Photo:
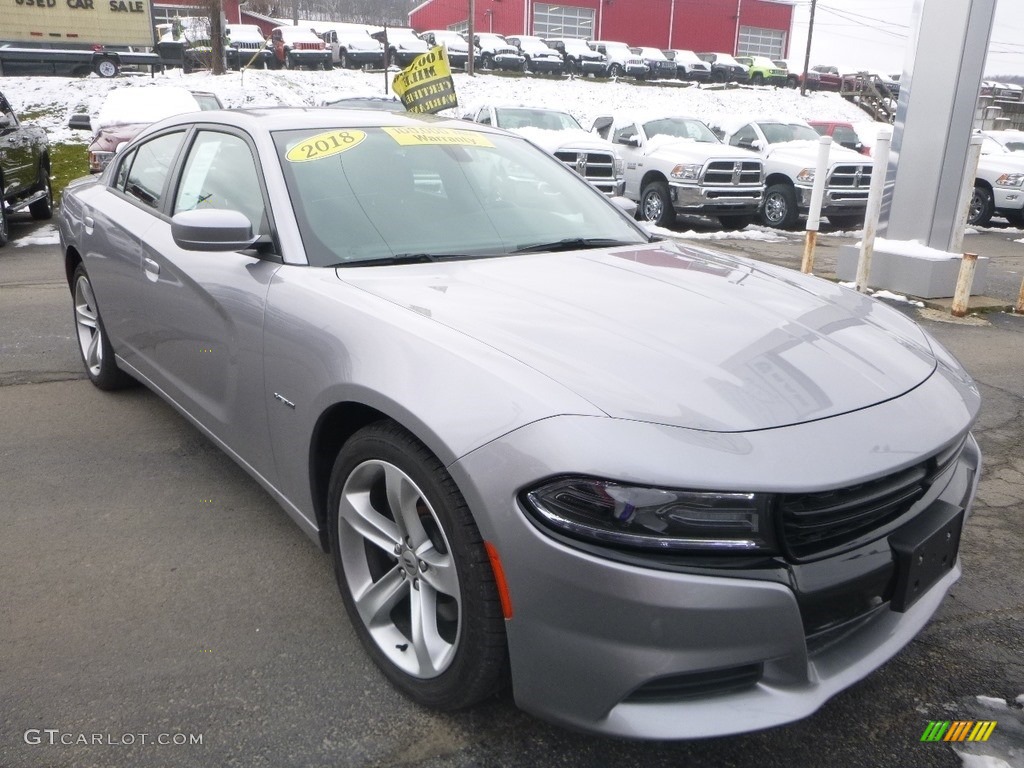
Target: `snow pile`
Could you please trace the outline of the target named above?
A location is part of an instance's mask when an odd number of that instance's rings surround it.
[[[874,250],[892,254],[928,260],[943,261],[954,259],[961,259],[960,255],[928,247],[917,241],[905,241],[889,240],[877,237],[874,241]],[[855,243],[859,247],[861,242]]]
[[[453,74],[460,107],[441,113],[455,118],[469,109],[498,101],[569,111],[585,126],[591,125],[596,116],[622,110],[650,113],[691,115],[706,121],[733,121],[736,114],[782,115],[801,120],[861,120],[865,114],[835,93],[810,93],[804,98],[794,89],[768,87],[706,88],[667,81],[659,85],[641,85],[626,81],[612,82],[585,77],[555,79],[537,76],[510,77],[485,73],[471,78],[463,72]],[[109,79],[98,78],[24,77],[3,79],[0,88],[19,114],[30,114],[33,122],[46,129],[52,143],[85,143],[87,134],[67,129],[68,118],[77,112],[96,116],[108,91],[122,88],[147,89],[159,85],[174,85],[216,93],[228,108],[274,106],[316,106],[324,101],[352,95],[385,95],[385,84],[393,75],[336,69],[328,72],[291,70],[231,72],[219,77],[206,73],[184,74],[177,68],[163,73],[130,75]]]

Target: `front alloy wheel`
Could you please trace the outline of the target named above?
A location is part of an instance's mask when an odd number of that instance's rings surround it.
[[[975,186],[970,203],[967,223],[971,226],[976,226],[983,227],[988,226],[994,213],[994,203],[991,191],[982,186]]]
[[[660,227],[670,227],[675,221],[675,213],[667,183],[662,181],[655,181],[647,184],[642,191],[638,211],[642,220],[652,223]]]
[[[336,577],[355,630],[375,662],[396,686],[422,705],[444,710],[468,706],[495,692],[503,681],[506,667],[503,617],[488,556],[471,514],[449,474],[425,446],[394,423],[382,421],[362,429],[348,441],[336,460],[330,483],[330,534]]]
[[[761,209],[762,223],[766,226],[781,229],[790,229],[797,223],[799,216],[794,189],[787,184],[775,184],[766,190]]]

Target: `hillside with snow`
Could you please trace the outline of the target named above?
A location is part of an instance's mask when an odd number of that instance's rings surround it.
[[[588,78],[560,79],[530,76],[511,77],[493,74],[466,75],[458,72],[454,77],[460,108],[441,113],[455,117],[481,104],[519,104],[570,111],[587,129],[595,117],[616,109],[692,116],[708,121],[722,122],[748,116],[777,116],[865,123],[865,112],[833,93],[809,93],[802,97],[796,89],[746,86],[726,88],[721,86],[687,85],[674,81],[642,85],[629,80],[615,82]],[[0,79],[0,89],[18,112],[45,129],[52,143],[87,143],[88,133],[66,128],[70,115],[81,112],[96,116],[107,92],[115,88],[151,89],[163,84],[216,93],[227,107],[317,106],[324,101],[350,95],[384,95],[386,74],[343,70],[325,72],[292,70],[232,72],[218,77],[205,73],[184,74],[178,69],[151,76],[147,74],[123,75],[116,78],[9,77]],[[139,93],[140,103],[152,97]]]

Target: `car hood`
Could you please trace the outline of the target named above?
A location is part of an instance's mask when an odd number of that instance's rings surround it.
[[[643,152],[646,156],[663,159],[667,162],[676,162],[680,156],[691,157],[698,160],[739,159],[760,161],[761,157],[756,153],[729,145],[724,144],[698,141],[662,135],[658,135],[648,140],[643,148]]]
[[[877,301],[823,281],[710,252],[660,243],[639,247],[531,255],[394,267],[345,268],[337,270],[339,279],[498,350],[567,387],[611,416],[695,429],[728,432],[767,429],[834,416],[890,400],[916,387],[933,372],[936,362],[923,332],[905,316]]]
[[[615,150],[612,144],[596,135],[581,129],[575,129],[560,131],[555,131],[529,127],[510,129],[552,154],[559,149],[569,149],[602,151],[614,154]]]
[[[819,145],[817,141],[801,141],[796,141],[777,143],[770,146],[765,154],[765,158],[778,161],[808,164],[812,166],[816,165]],[[870,164],[871,160],[866,160],[862,154],[833,143],[829,151],[829,164],[844,163]]]

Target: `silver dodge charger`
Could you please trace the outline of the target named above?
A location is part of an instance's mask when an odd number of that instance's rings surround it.
[[[634,738],[676,739],[750,731],[800,719],[892,657],[922,629],[960,574],[957,545],[979,480],[980,452],[970,430],[979,410],[979,390],[956,360],[920,327],[887,305],[817,278],[654,238],[572,171],[521,137],[463,121],[335,109],[256,109],[184,115],[153,125],[123,149],[101,176],[69,185],[60,210],[60,235],[81,355],[90,380],[106,391],[139,381],[161,396],[250,473],[332,558],[344,605],[370,657],[393,684],[422,705],[446,710],[469,706],[509,685],[519,707],[569,727]]]

